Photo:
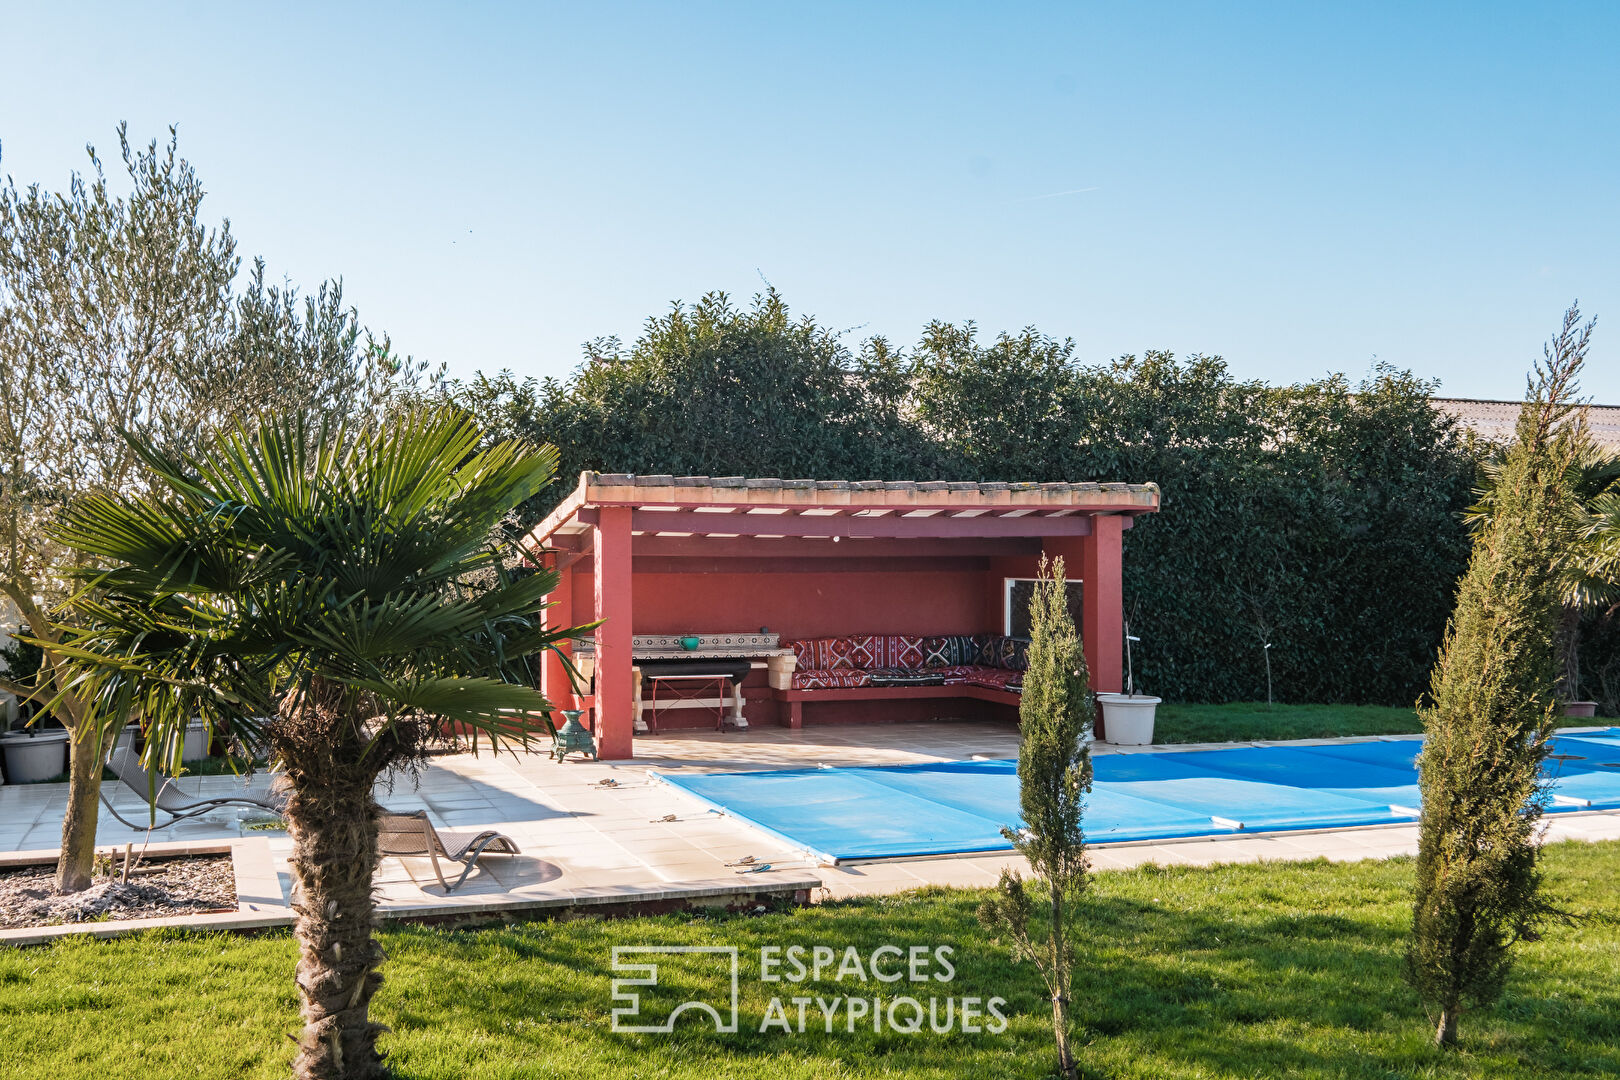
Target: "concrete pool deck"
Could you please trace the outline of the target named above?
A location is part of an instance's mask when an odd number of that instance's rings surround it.
[[[425,860],[385,859],[378,872],[379,905],[385,917],[437,919],[503,918],[566,909],[750,904],[771,896],[823,899],[898,892],[925,886],[987,887],[1005,866],[1028,870],[1020,857],[1003,853],[818,865],[793,848],[737,820],[711,812],[701,802],[649,777],[649,771],[724,771],[908,763],[1017,755],[1017,732],[1012,726],[946,722],[672,733],[637,739],[635,759],[598,763],[574,758],[560,765],[543,753],[435,757],[414,786],[408,777],[379,787],[378,800],[394,810],[424,809],[439,828],[492,827],[515,838],[522,856],[486,859],[461,888],[446,897]],[[119,933],[154,924],[250,928],[290,923],[287,836],[248,827],[263,813],[240,815],[234,809],[153,833],[151,854],[177,847],[233,851],[240,911],[180,919],[93,923],[69,927],[0,931],[0,943],[25,943],[76,932]],[[1190,865],[1324,858],[1341,861],[1416,853],[1417,825],[1396,825],[1093,846],[1090,855],[1097,870],[1125,869],[1143,864]],[[0,786],[0,866],[54,860],[66,798],[66,785]],[[1620,839],[1620,811],[1590,811],[1549,816],[1546,835],[1550,841]],[[1137,747],[1094,746],[1094,753],[1155,753],[1239,746],[1337,744],[1414,736]],[[185,779],[186,790],[213,795],[268,787],[265,775],[244,781],[229,776]],[[147,837],[101,814],[97,846],[120,850]],[[139,795],[107,786],[118,812],[134,821],[146,811]],[[750,856],[773,869],[743,876],[730,864]]]

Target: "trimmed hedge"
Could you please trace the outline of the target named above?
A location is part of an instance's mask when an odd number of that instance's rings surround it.
[[[876,338],[853,350],[811,319],[793,319],[772,291],[740,310],[719,293],[650,321],[634,347],[607,338],[587,346],[587,360],[569,381],[481,377],[452,391],[499,436],[518,435],[556,443],[565,479],[587,468],[621,472],[869,479],[1157,481],[1163,510],[1139,519],[1126,538],[1126,595],[1139,683],[1175,701],[1210,702],[1265,699],[1264,643],[1270,641],[1276,697],[1282,700],[1410,705],[1425,686],[1469,549],[1460,513],[1469,502],[1478,453],[1429,402],[1431,384],[1384,366],[1355,388],[1341,375],[1283,388],[1234,378],[1221,358],[1150,353],[1091,367],[1075,360],[1073,344],[1028,330],[982,343],[973,324],[931,324],[915,349],[903,352]],[[566,481],[524,508],[535,521],[572,486]]]

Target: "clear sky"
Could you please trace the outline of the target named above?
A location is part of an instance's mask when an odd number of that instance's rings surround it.
[[[1599,401],[1620,402],[1620,3],[1009,3],[319,4],[28,4],[0,1],[0,172],[61,187],[89,140],[110,151],[119,119],[145,140],[172,123],[243,249],[302,286],[339,274],[363,318],[406,350],[465,375],[479,369],[563,375],[577,364],[582,340],[612,333],[631,340],[644,317],[716,288],[747,298],[768,278],[795,308],[835,327],[910,343],[932,317],[1074,337],[1087,361],[1153,348],[1223,354],[1239,374],[1286,382],[1340,369],[1358,377],[1376,357],[1439,379],[1452,396],[1518,397],[1526,368],[1572,298],[1601,318],[1586,390]]]

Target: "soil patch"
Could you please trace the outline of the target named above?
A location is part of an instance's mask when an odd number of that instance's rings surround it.
[[[54,885],[54,866],[35,866],[0,870],[0,928],[43,926],[92,921],[167,917],[205,912],[238,910],[231,856],[227,855],[145,859],[132,867],[128,882],[123,882],[121,865],[115,867],[111,876],[98,876],[90,888],[72,895],[58,895]]]

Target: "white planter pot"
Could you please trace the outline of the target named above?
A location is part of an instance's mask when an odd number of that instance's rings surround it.
[[[1106,742],[1121,745],[1148,745],[1152,743],[1156,708],[1162,699],[1154,696],[1111,693],[1098,693],[1097,699],[1102,708]]]
[[[204,724],[199,720],[193,720],[188,725],[182,749],[182,761],[192,761],[207,757],[209,740]]]
[[[126,750],[133,751],[135,747],[135,743],[140,734],[140,729],[138,725],[130,724],[121,729],[116,738],[114,745],[114,751]]]
[[[0,750],[3,754],[7,781],[16,784],[37,782],[61,775],[67,770],[69,733],[61,729],[49,729],[38,734],[15,732],[0,735]]]

